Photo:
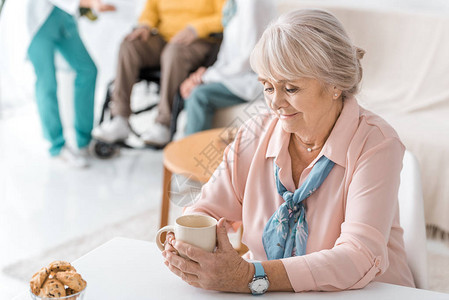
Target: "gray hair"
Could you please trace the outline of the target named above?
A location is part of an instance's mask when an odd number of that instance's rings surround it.
[[[277,20],[269,25],[256,45],[250,57],[251,66],[259,76],[275,81],[280,78],[292,81],[302,77],[314,78],[323,83],[334,86],[341,90],[343,99],[357,93],[362,76],[362,69],[360,61],[365,51],[354,46],[339,20],[333,14],[320,10],[307,9],[290,12],[280,16]]]

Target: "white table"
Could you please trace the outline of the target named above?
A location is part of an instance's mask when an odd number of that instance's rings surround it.
[[[255,299],[251,294],[236,294],[202,290],[188,285],[175,275],[171,273],[164,264],[161,254],[155,243],[144,241],[121,238],[115,238],[106,243],[73,262],[78,272],[84,277],[88,284],[84,300],[140,300],[153,299],[157,300],[170,299],[196,300],[209,299]],[[327,299],[364,300],[405,299],[409,300],[418,299],[449,299],[449,294],[440,293],[375,282],[360,290],[336,292],[279,293],[268,293],[256,299],[298,299],[304,300],[315,299],[323,300]],[[26,292],[13,299],[18,300],[31,299]]]

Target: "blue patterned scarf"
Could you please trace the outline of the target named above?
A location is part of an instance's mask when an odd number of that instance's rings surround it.
[[[305,217],[305,210],[303,201],[319,188],[332,169],[335,163],[324,156],[322,156],[316,163],[308,176],[304,182],[294,193],[287,190],[280,181],[278,176],[279,168],[275,163],[275,177],[278,193],[282,196],[285,201],[278,209],[269,220],[265,227],[262,238],[263,245],[266,253],[269,260],[289,257],[294,256],[300,256],[305,254],[308,235],[308,226]]]

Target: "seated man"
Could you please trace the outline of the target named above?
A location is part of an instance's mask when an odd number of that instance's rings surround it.
[[[228,0],[223,10],[223,23],[224,27],[223,40],[216,63],[208,69],[201,67],[182,83],[180,89],[182,98],[186,99],[187,123],[185,130],[186,135],[211,128],[213,115],[216,109],[235,105],[263,97],[263,88],[257,80],[257,75],[252,71],[249,61],[250,54],[269,21],[275,16],[276,9],[271,0]]]
[[[188,76],[189,72],[201,66],[208,54],[214,46],[214,42],[208,39],[210,33],[222,32],[221,13],[224,0],[186,0],[182,1],[168,0],[148,0],[139,20],[139,26],[135,29],[125,38],[120,47],[116,78],[111,103],[111,111],[114,118],[109,122],[105,122],[95,129],[92,134],[96,138],[110,143],[126,139],[131,131],[129,127],[128,119],[131,113],[130,104],[130,97],[132,89],[141,68],[160,66],[161,70],[160,102],[158,106],[158,115],[152,127],[142,135],[142,139],[149,144],[163,145],[169,142],[170,136],[171,106],[173,98],[181,82]]]

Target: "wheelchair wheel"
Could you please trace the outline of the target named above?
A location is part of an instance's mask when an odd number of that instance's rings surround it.
[[[110,144],[100,141],[95,141],[94,148],[94,152],[98,158],[105,159],[107,159],[111,157],[119,152],[119,148],[112,144]]]

